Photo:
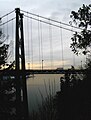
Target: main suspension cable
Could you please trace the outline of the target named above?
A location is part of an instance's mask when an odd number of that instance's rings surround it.
[[[1,26],[2,26],[10,22],[16,18],[16,17],[13,18],[1,24],[0,25]]]
[[[22,10],[21,9],[22,12],[27,13],[34,16],[39,17],[44,19],[49,20],[53,22],[60,23],[66,26],[73,27],[80,30],[84,30],[83,29],[75,26],[71,26],[70,24],[65,23],[55,20],[49,18],[36,14]]]
[[[36,18],[25,15],[24,16],[34,20],[42,22],[46,24],[49,24],[56,27],[64,29],[69,31],[73,31],[71,29],[60,26],[55,24],[51,23],[41,20],[39,20]],[[74,30],[73,32],[77,32],[77,31]],[[80,32],[78,32],[78,33],[79,33]]]
[[[14,10],[0,17],[0,19],[1,19],[13,13],[14,12],[16,11]]]

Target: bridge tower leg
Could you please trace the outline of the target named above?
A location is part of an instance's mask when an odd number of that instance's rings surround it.
[[[24,45],[24,41],[23,26],[23,14],[20,13],[20,9],[18,8],[14,9],[16,10],[16,41],[15,46],[16,44],[15,49],[15,62],[16,78],[16,110],[17,120],[21,120],[22,119],[27,120],[28,118],[28,108],[27,93],[26,79],[25,66],[25,60]],[[22,75],[21,73],[20,71],[22,71]],[[22,94],[22,98],[21,96]]]
[[[21,106],[21,89],[20,76],[19,72],[20,68],[19,57],[19,19],[20,9],[16,8],[18,9],[14,9],[16,10],[16,39],[15,43],[16,41],[15,46],[16,44],[15,49],[15,63],[16,77],[15,75],[16,83],[16,114],[17,120],[21,119],[21,108],[20,110]]]
[[[22,86],[23,96],[23,100],[24,108],[25,110],[24,109],[25,118],[29,119],[28,118],[28,106],[27,93],[27,88],[26,79],[25,66],[25,58],[24,45],[24,40],[23,27],[23,14],[20,14],[20,18],[21,30],[20,28],[21,34],[21,69],[23,70],[22,79]]]

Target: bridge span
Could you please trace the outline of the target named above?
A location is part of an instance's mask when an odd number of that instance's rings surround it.
[[[15,75],[20,74],[18,75],[27,74],[25,75],[34,74],[67,74],[65,73],[72,74],[78,74],[76,73],[80,74],[83,74],[87,71],[84,69],[81,70],[77,69],[74,70],[68,69],[61,70],[51,69],[52,70],[48,69],[41,70],[39,69],[34,69],[36,70],[32,69],[30,70],[17,70],[19,71],[13,70],[0,70],[0,74],[7,75]]]

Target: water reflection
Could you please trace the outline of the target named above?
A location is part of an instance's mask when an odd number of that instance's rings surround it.
[[[44,98],[47,96],[47,92],[49,92],[49,88],[51,90],[52,94],[54,94],[58,91],[60,90],[60,77],[63,75],[55,74],[40,74],[42,75],[38,74],[33,77],[27,79],[27,84],[28,88],[27,86],[28,92],[28,97],[29,111],[30,112],[33,110],[37,110],[38,106],[38,104],[40,104],[42,100],[41,95],[42,94]]]

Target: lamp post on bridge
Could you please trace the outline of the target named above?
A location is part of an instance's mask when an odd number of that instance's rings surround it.
[[[30,69],[30,61],[28,64],[28,69]]]
[[[43,69],[43,64],[44,60],[42,60],[42,71]]]

